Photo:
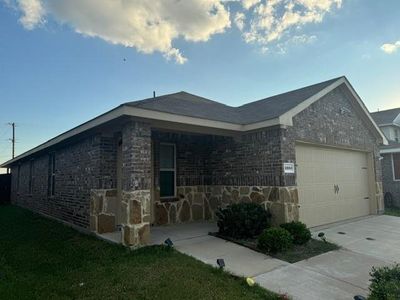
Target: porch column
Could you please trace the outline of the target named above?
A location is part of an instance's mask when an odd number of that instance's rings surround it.
[[[121,209],[122,239],[124,244],[128,246],[139,246],[148,244],[150,235],[150,204],[151,172],[151,129],[149,124],[140,122],[130,121],[123,126],[122,133],[122,196]]]

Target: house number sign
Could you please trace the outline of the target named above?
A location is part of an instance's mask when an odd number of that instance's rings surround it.
[[[294,174],[295,172],[295,164],[293,163],[285,163],[283,164],[284,170],[284,174]]]

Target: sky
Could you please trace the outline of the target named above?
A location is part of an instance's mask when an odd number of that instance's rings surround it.
[[[184,90],[229,105],[235,106],[344,75],[348,78],[371,112],[400,106],[400,0],[238,0],[234,1],[212,0],[57,0],[0,0],[0,163],[11,158],[11,128],[9,122],[16,122],[16,155],[20,154],[45,141],[125,102],[152,97],[153,91],[160,95]]]

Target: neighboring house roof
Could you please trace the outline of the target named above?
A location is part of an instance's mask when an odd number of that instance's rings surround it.
[[[393,109],[386,110],[382,111],[379,111],[371,113],[372,117],[379,126],[384,125],[391,125],[395,123],[396,119],[400,121],[400,108],[395,108]]]
[[[387,145],[387,140],[372,118],[363,102],[345,77],[339,77],[313,85],[246,104],[238,107],[233,107],[188,93],[182,92],[131,102],[124,103],[116,108],[66,132],[36,147],[1,165],[0,167],[7,167],[17,161],[34,153],[45,149],[81,133],[122,116],[131,116],[158,121],[163,121],[228,131],[233,132],[243,132],[278,125],[293,126],[293,117],[339,86],[344,85],[353,97],[355,105],[378,137]]]

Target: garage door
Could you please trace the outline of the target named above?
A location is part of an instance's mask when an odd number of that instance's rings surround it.
[[[370,214],[370,205],[368,183],[367,154],[360,152],[298,144],[296,148],[297,174],[297,182],[299,194],[300,214],[300,220],[305,223],[310,227],[321,225]]]

